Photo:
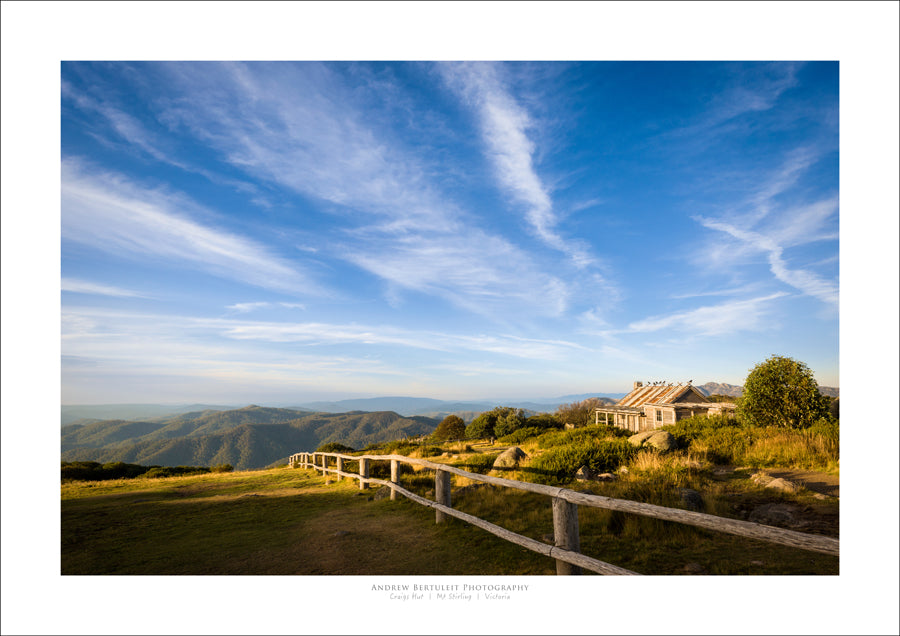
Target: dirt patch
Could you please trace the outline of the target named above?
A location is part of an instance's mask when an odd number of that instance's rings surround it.
[[[812,471],[793,469],[767,469],[763,471],[774,478],[781,478],[798,484],[811,491],[833,497],[839,497],[839,476],[826,473]]]

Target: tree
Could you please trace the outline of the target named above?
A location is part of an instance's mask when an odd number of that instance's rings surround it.
[[[587,426],[594,423],[594,410],[603,406],[603,402],[597,397],[586,399],[582,401],[569,404],[560,405],[557,409],[556,414],[557,418],[565,425],[567,424],[577,428]]]
[[[495,428],[500,420],[507,421],[501,428],[505,430],[512,422],[508,421],[511,415],[516,421],[519,415],[519,411],[511,407],[497,407],[489,411],[484,412],[479,415],[466,427],[465,436],[469,439],[480,439],[497,436]],[[524,413],[521,418],[524,423]]]
[[[436,441],[455,440],[462,439],[465,435],[466,429],[466,425],[463,419],[456,415],[451,414],[443,419],[432,434],[432,438]]]
[[[789,428],[806,428],[828,413],[827,406],[812,372],[806,364],[787,357],[773,355],[751,369],[745,381],[742,396],[737,403],[737,415],[746,423],[759,426],[779,426]]]

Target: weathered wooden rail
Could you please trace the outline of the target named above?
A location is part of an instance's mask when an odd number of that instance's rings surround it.
[[[557,574],[579,574],[581,568],[602,574],[634,575],[638,573],[580,554],[578,519],[578,506],[582,505],[640,515],[830,555],[839,556],[839,539],[803,533],[750,522],[720,517],[703,513],[578,492],[562,488],[473,473],[435,462],[398,455],[351,455],[317,452],[293,454],[290,458],[290,465],[311,468],[320,472],[359,480],[359,489],[367,489],[371,483],[391,488],[390,499],[396,499],[398,493],[420,504],[435,509],[436,523],[442,523],[449,517],[458,518],[515,544],[555,559]],[[453,508],[451,504],[451,475],[456,475],[480,482],[545,495],[551,498],[554,530],[554,546],[521,535]],[[399,463],[421,466],[435,471],[435,501],[420,496],[402,487],[399,482]],[[390,461],[391,471],[390,482],[370,477],[371,461]],[[344,472],[344,464],[346,460],[359,462],[358,474]],[[329,467],[329,458],[334,458],[334,467]]]

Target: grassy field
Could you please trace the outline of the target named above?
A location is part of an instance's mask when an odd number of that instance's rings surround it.
[[[401,497],[398,501],[374,500],[374,490],[360,491],[355,480],[330,483],[311,470],[282,468],[268,470],[165,478],[63,483],[62,488],[62,574],[193,574],[408,575],[427,574],[554,575],[555,561],[504,541],[456,519],[437,526],[431,510]],[[660,521],[583,507],[578,508],[582,553],[645,574],[838,574],[838,558]],[[665,459],[644,454],[631,462],[632,471],[614,482],[567,486],[593,493],[681,507],[674,486],[701,489],[709,513],[740,518],[739,510],[765,503],[782,502],[801,507],[807,516],[820,522],[810,530],[837,537],[838,501],[818,501],[809,493],[789,494],[765,492],[739,471],[714,479],[708,470],[675,456]],[[529,537],[552,542],[552,516],[548,497],[489,486],[470,487],[468,480],[454,476],[454,507]],[[433,472],[421,471],[402,475],[402,486],[433,499]],[[454,464],[480,462],[456,451],[436,460]],[[534,476],[521,470],[503,475],[524,480]]]
[[[462,523],[435,524],[433,511],[408,501],[370,501],[373,491],[360,492],[357,484],[346,481],[325,485],[325,480],[311,471],[286,468],[225,474],[99,482],[70,482],[62,485],[62,574],[198,575],[249,574],[350,575],[389,574],[554,574],[554,562]]]

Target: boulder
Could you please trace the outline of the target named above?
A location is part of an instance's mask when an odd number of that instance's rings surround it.
[[[699,492],[692,489],[682,488],[684,489],[680,489],[680,498],[687,508],[694,511],[702,511],[704,507],[704,502]]]
[[[705,574],[706,570],[700,563],[692,562],[687,564],[683,567],[683,571],[688,574]]]
[[[589,467],[585,466],[581,466],[578,470],[575,475],[575,479],[579,481],[589,481],[592,477],[592,472]]]
[[[520,460],[528,457],[528,455],[517,446],[513,446],[502,452],[496,459],[493,464],[493,469],[509,469],[516,468],[518,465]]]
[[[663,452],[674,450],[677,446],[675,439],[671,434],[665,431],[658,430],[654,431],[645,431],[629,437],[628,440],[632,445],[639,447],[646,445],[654,447]]]
[[[374,500],[381,500],[389,498],[391,493],[391,488],[387,486],[383,486],[378,489],[375,493],[373,497]]]
[[[597,475],[596,479],[599,481],[612,481],[616,479],[616,475],[606,472],[608,473],[602,473],[598,475]]]
[[[754,522],[766,525],[789,526],[797,525],[798,519],[797,515],[801,510],[797,507],[792,505],[779,503],[763,504],[755,508],[750,514],[748,520]]]
[[[769,488],[779,490],[785,492],[794,493],[800,491],[800,486],[793,482],[780,478],[776,478],[765,484],[765,488]]]

